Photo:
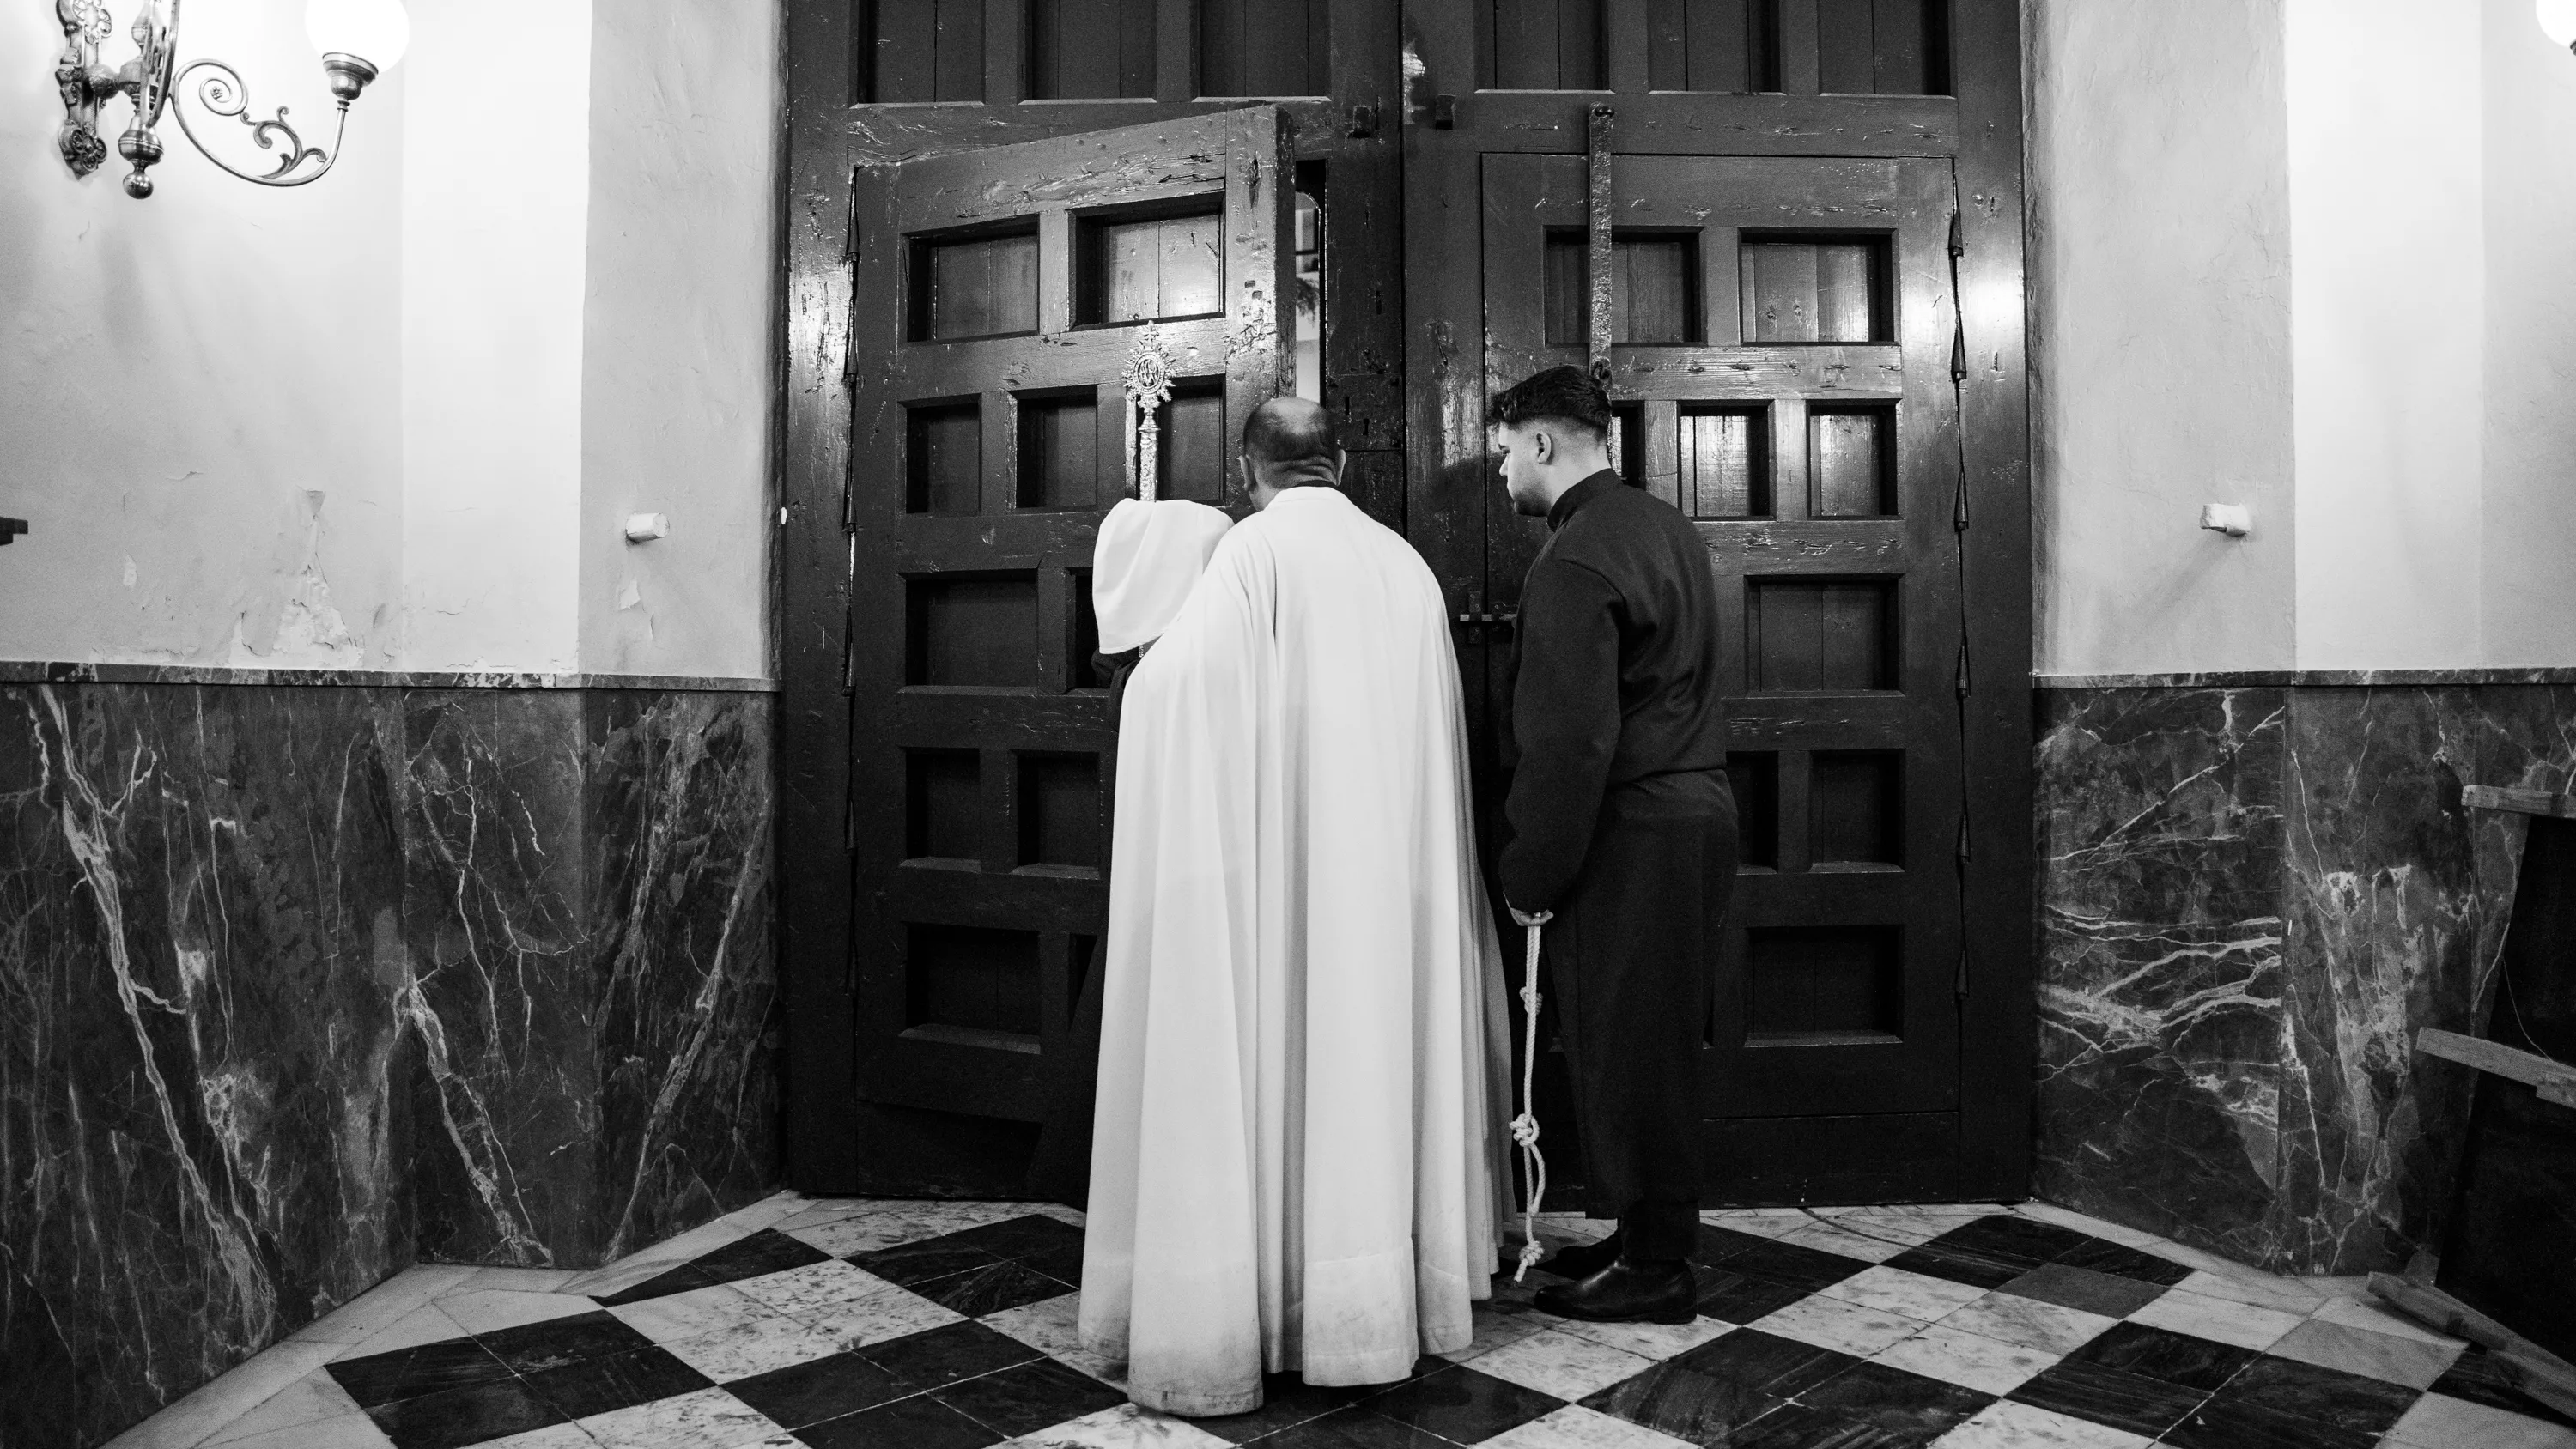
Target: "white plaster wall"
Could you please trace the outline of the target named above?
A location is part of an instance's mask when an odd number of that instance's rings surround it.
[[[2576,59],[2539,32],[2527,0],[2484,0],[2484,251],[2487,294],[2483,341],[2486,394],[2480,591],[2486,661],[2501,666],[2576,665]]]
[[[349,164],[308,188],[268,191],[222,176],[166,122],[155,197],[138,203],[121,193],[122,159],[77,182],[59,162],[53,139],[61,115],[50,74],[62,40],[50,4],[0,6],[0,514],[29,519],[34,531],[0,551],[0,658],[383,668],[399,593],[401,511],[399,267],[405,74],[398,69],[369,90],[352,113]],[[302,29],[299,0],[239,0],[189,8],[182,60],[215,54],[239,65],[262,114],[283,102],[294,120],[326,127],[333,103]],[[236,121],[214,130],[247,165],[258,155]],[[121,5],[110,61],[130,55]],[[117,101],[102,124],[121,131],[131,110]]]
[[[2482,663],[2484,314],[2511,301],[2487,293],[2482,186],[2481,7],[2400,0],[2287,0],[2297,515],[2297,663],[2303,669],[2456,667]]]
[[[740,678],[768,673],[766,557],[775,505],[768,482],[773,359],[778,41],[774,10],[716,0],[600,5],[593,24],[587,279],[584,324],[579,618],[585,670]],[[627,544],[621,526],[636,511],[666,514],[671,534],[645,545]]]
[[[2291,245],[2281,0],[2159,0],[2151,5],[2069,0],[2030,7],[2030,176],[2038,659],[2041,673],[2288,668],[2295,648],[2290,349]],[[2257,525],[2241,542],[2196,528],[2202,503],[2248,503]]]
[[[592,20],[590,0],[413,0],[408,95],[417,117],[404,157],[402,307],[405,634],[400,667],[415,669],[482,668],[569,672],[580,668],[577,600],[582,479],[581,415]]]

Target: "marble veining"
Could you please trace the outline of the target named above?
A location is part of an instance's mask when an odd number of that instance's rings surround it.
[[[774,987],[769,940],[770,704],[763,694],[75,684],[0,685],[0,1358],[0,1421],[32,1443],[95,1443],[423,1257],[534,1267],[587,1268],[755,1198],[775,1177]]]
[[[2418,1028],[2474,1029],[2486,994],[2520,853],[2519,818],[2463,809],[2464,784],[2561,788],[2576,757],[2576,690],[2549,683],[2472,686],[2057,689],[2042,693],[2038,769],[2042,915],[2040,1128],[2034,1189],[2042,1197],[2276,1271],[2351,1273],[2396,1265],[2429,1237],[2448,1190],[2465,1096],[2454,1074],[2414,1072],[2410,1046]]]

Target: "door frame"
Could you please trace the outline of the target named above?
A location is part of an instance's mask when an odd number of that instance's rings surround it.
[[[1154,98],[1112,102],[1022,102],[1002,63],[988,64],[988,105],[854,106],[862,7],[845,0],[785,0],[775,468],[781,505],[771,568],[777,608],[779,969],[785,1033],[783,1152],[789,1186],[812,1193],[856,1193],[868,1182],[850,1125],[858,1095],[852,918],[849,482],[852,168],[913,154],[1162,119],[1246,103],[1190,97],[1187,66],[1163,66]],[[1982,782],[1962,903],[1971,974],[1961,1036],[1961,1106],[1983,1129],[1962,1132],[1958,1180],[1964,1196],[2009,1199],[2027,1195],[2034,1042],[2030,466],[2024,315],[2021,29],[2018,0],[1951,0],[1954,97],[1614,96],[1628,122],[1621,148],[1706,152],[1709,115],[1724,125],[1727,155],[1941,155],[1955,159],[1963,223],[1960,295],[2013,302],[1969,311],[1962,401],[1971,526],[1960,535],[1973,686],[1962,704],[1964,768]],[[1481,335],[1458,336],[1458,284],[1475,273],[1455,264],[1408,279],[1401,236],[1458,204],[1477,207],[1476,163],[1442,165],[1476,134],[1432,125],[1439,93],[1515,121],[1527,151],[1585,153],[1584,108],[1603,92],[1474,93],[1471,72],[1451,67],[1433,0],[1335,0],[1369,19],[1367,38],[1335,34],[1329,65],[1333,97],[1277,100],[1297,123],[1299,159],[1326,162],[1326,383],[1370,511],[1410,537],[1462,612],[1486,608]],[[1022,0],[984,0],[994,55],[1008,59]],[[1604,0],[1611,29],[1642,32],[1649,0]],[[1193,0],[1160,0],[1159,33],[1189,37]],[[1468,630],[1458,640],[1470,679],[1497,651]],[[1644,89],[1613,57],[1614,89]],[[1369,256],[1395,259],[1392,268],[1350,266]],[[1780,0],[1812,19],[1815,0]],[[1408,79],[1408,56],[1431,62]]]

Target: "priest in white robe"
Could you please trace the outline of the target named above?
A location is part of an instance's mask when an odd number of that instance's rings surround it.
[[[1261,1405],[1264,1373],[1296,1372],[1315,1385],[1399,1381],[1419,1356],[1468,1344],[1472,1302],[1489,1296],[1506,1206],[1509,1057],[1497,940],[1476,864],[1459,678],[1440,587],[1411,545],[1364,514],[1337,486],[1344,458],[1322,408],[1288,397],[1260,407],[1245,426],[1243,479],[1260,511],[1223,535],[1194,591],[1128,682],[1120,725],[1103,1023],[1079,1328],[1087,1350],[1127,1363],[1131,1396],[1142,1406],[1191,1417],[1247,1412]]]

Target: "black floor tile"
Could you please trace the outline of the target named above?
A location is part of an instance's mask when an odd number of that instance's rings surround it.
[[[1910,1249],[1887,1260],[1885,1266],[1939,1278],[1985,1289],[1996,1289],[2041,1265],[2017,1258],[2006,1259],[1978,1253],[1927,1244]]]
[[[2094,1365],[2205,1392],[2213,1392],[2261,1356],[2253,1351],[2143,1324],[2125,1323],[2112,1327],[2066,1357],[2067,1361]]]
[[[1041,1214],[1030,1214],[945,1235],[944,1242],[979,1249],[1005,1259],[1020,1259],[1069,1247],[1079,1252],[1085,1237],[1083,1229]]]
[[[663,1348],[651,1345],[637,1352],[586,1359],[524,1375],[524,1382],[536,1393],[574,1419],[619,1410],[712,1387],[714,1382]]]
[[[1735,1270],[1730,1265],[1709,1266],[1693,1264],[1692,1269],[1698,1292],[1696,1307],[1698,1314],[1732,1324],[1746,1324],[1812,1295],[1811,1291]]]
[[[1698,1373],[1667,1362],[1584,1399],[1587,1407],[1696,1444],[1726,1444],[1753,1423],[1783,1406],[1784,1398]]]
[[[910,1285],[911,1291],[971,1318],[1076,1292],[1076,1285],[1045,1276],[1020,1262],[1001,1262]]]
[[[1891,1427],[1857,1419],[1836,1411],[1801,1403],[1792,1403],[1748,1426],[1743,1432],[1719,1442],[1726,1449],[1922,1449],[1947,1429],[1928,1432],[1908,1427]]]
[[[1737,1386],[1785,1398],[1794,1397],[1861,1362],[1857,1357],[1751,1329],[1740,1330],[1692,1349],[1669,1361],[1680,1368]]]
[[[827,1261],[832,1256],[802,1241],[772,1229],[763,1229],[693,1260],[688,1265],[708,1284],[725,1283]]]
[[[2051,1260],[2056,1264],[2084,1268],[2158,1286],[2170,1287],[2180,1283],[2193,1270],[2183,1265],[2133,1248],[2096,1238],[2088,1238],[2087,1243]]]
[[[1041,1359],[957,1383],[932,1394],[936,1399],[1009,1438],[1024,1435],[1127,1402],[1127,1394],[1051,1359]]]
[[[2032,1270],[2002,1285],[1999,1291],[2115,1318],[2123,1318],[2161,1297],[2167,1289],[2094,1270],[2053,1263]]]
[[[1081,1282],[1084,1257],[1083,1243],[1076,1241],[1069,1244],[1062,1244],[1021,1255],[1014,1260],[1023,1266],[1061,1282],[1077,1285]]]
[[[910,1398],[795,1430],[795,1437],[813,1449],[979,1449],[1001,1442],[1002,1435],[931,1397]]]
[[[1900,1437],[1921,1434],[1927,1443],[1993,1403],[1996,1396],[1885,1365],[1862,1362],[1796,1395],[1798,1404],[1825,1409]]]
[[[594,1296],[594,1301],[604,1306],[620,1306],[694,1290],[712,1285],[693,1264],[683,1264],[647,1280],[610,1294]]]
[[[793,1429],[851,1414],[905,1397],[909,1391],[889,1371],[847,1352],[728,1382],[725,1389],[780,1425]]]
[[[2211,1408],[2242,1406],[2307,1421],[2338,1426],[2375,1438],[2390,1429],[2421,1395],[2416,1389],[2334,1369],[2262,1354],[2255,1361],[2218,1389],[2211,1402]]]
[[[2004,1259],[2021,1258],[2036,1266],[2101,1241],[2075,1230],[2011,1213],[1997,1213],[1971,1220],[1932,1239],[1929,1245]]]
[[[369,1416],[398,1449],[454,1449],[566,1421],[567,1414],[534,1391],[522,1380],[514,1376],[376,1406],[368,1410]]]
[[[1400,1423],[1407,1424],[1459,1444],[1476,1444],[1563,1407],[1566,1401],[1480,1372],[1469,1365],[1456,1365],[1416,1378],[1394,1389],[1362,1401],[1361,1408]]]
[[[2231,1405],[2212,1399],[2170,1429],[2160,1442],[2178,1449],[2372,1449],[2381,1436],[2339,1425],[2239,1404]]]
[[[2153,1439],[2205,1402],[2206,1392],[2095,1364],[2063,1361],[2039,1373],[2007,1396],[2013,1400],[2132,1432]]]
[[[1749,1249],[1760,1246],[1773,1240],[1735,1230],[1703,1223],[1698,1227],[1696,1245],[1690,1257],[1693,1262],[1715,1265]]]
[[[2563,1415],[2531,1398],[2513,1385],[2511,1373],[2485,1350],[2474,1346],[2460,1356],[2432,1386],[2434,1392],[2533,1417],[2565,1427],[2576,1428],[2576,1419]]]
[[[1763,1240],[1728,1256],[1720,1266],[1726,1271],[1748,1274],[1802,1289],[1811,1294],[1846,1280],[1872,1266],[1868,1262],[1848,1256],[1790,1243]]]
[[[981,1324],[969,1320],[859,1348],[855,1352],[885,1371],[908,1392],[924,1391],[1040,1358],[1040,1352]]]
[[[954,1233],[937,1238],[854,1254],[846,1260],[855,1266],[894,1283],[909,1286],[1000,1263],[1005,1260],[980,1248],[956,1243]]]
[[[448,1390],[508,1378],[512,1371],[472,1338],[432,1343],[359,1358],[338,1360],[325,1365],[332,1377],[362,1409]]]
[[[652,1346],[652,1339],[604,1311],[503,1328],[477,1336],[479,1342],[497,1359],[521,1374],[535,1373],[587,1360],[635,1352]]]
[[[1297,1374],[1273,1374],[1265,1377],[1263,1407],[1245,1414],[1192,1419],[1193,1426],[1238,1445],[1329,1413],[1382,1391],[1382,1386],[1342,1387],[1309,1385]]]
[[[1383,1417],[1362,1406],[1351,1406],[1289,1427],[1252,1442],[1260,1449],[1456,1449],[1452,1443],[1413,1425]]]

